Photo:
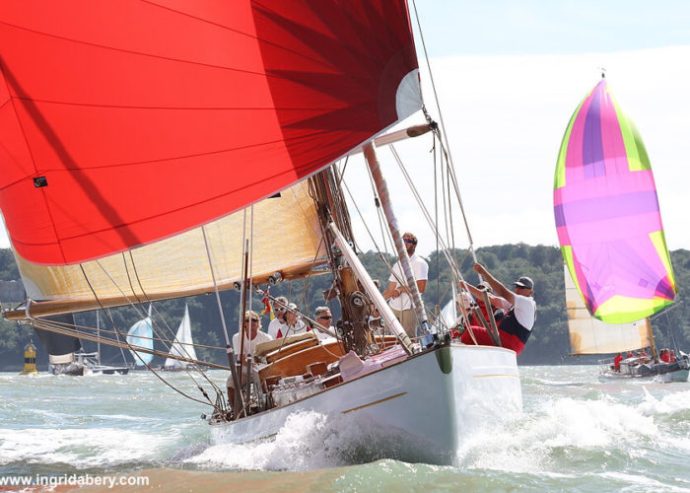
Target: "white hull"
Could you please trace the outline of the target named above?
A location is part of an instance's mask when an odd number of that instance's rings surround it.
[[[599,377],[600,381],[621,380],[640,380],[660,382],[664,383],[679,382],[687,382],[690,372],[687,368],[665,373],[644,375],[634,375],[629,373],[625,373],[609,371],[608,370],[600,373]]]
[[[476,423],[522,409],[522,397],[515,352],[501,348],[452,344],[414,357],[406,361],[342,384],[294,403],[229,423],[212,424],[212,440],[216,443],[244,443],[271,438],[279,432],[290,415],[301,412],[311,411],[326,415],[330,426],[348,430],[339,437],[352,443],[341,443],[347,461],[354,462],[390,458],[412,462],[443,464],[453,464],[461,434]]]

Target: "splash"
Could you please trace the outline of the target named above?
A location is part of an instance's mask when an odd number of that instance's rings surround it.
[[[304,411],[290,415],[283,426],[275,436],[267,440],[242,444],[221,443],[213,445],[194,457],[189,458],[185,462],[205,469],[278,470],[306,471],[318,468],[331,467],[370,462],[386,456],[390,451],[389,445],[392,440],[386,440],[380,428],[372,429],[360,420],[345,416],[330,417],[313,411]]]
[[[562,398],[541,403],[538,409],[517,419],[500,423],[487,423],[483,429],[477,430],[462,441],[457,466],[462,467],[506,471],[517,473],[568,475],[567,469],[560,466],[565,457],[571,460],[578,455],[609,454],[613,453],[631,458],[640,453],[640,444],[651,444],[660,432],[652,417],[646,416],[637,408],[622,404],[606,397],[599,400],[578,400],[570,398]]]
[[[159,457],[161,449],[172,446],[179,438],[175,432],[164,435],[145,433],[112,428],[86,429],[66,429],[62,430],[52,429],[0,429],[0,465],[18,463],[69,464],[78,469],[97,467],[110,467],[125,464],[156,461]]]

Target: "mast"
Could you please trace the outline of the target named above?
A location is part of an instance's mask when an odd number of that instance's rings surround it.
[[[659,362],[657,349],[651,321],[649,318],[645,318],[645,323],[647,331],[648,340],[650,348],[652,354],[652,358],[655,362]]]
[[[383,177],[374,147],[373,143],[368,143],[363,146],[365,158],[369,166],[383,209],[402,269],[409,292],[410,292],[417,319],[424,335],[430,334],[430,330],[423,301],[414,276],[406,249],[402,240],[397,221],[391,205],[390,197],[386,182]]]
[[[339,234],[348,245],[354,244],[350,220],[345,201],[340,188],[339,180],[331,167],[319,173],[310,179],[313,197],[316,203],[322,233],[326,242],[330,268],[334,278],[333,285],[326,295],[326,300],[338,297],[342,312],[342,319],[338,325],[341,333],[345,351],[353,350],[360,355],[366,354],[368,345],[372,343],[368,322],[371,311],[371,305],[366,298],[362,284],[362,277],[354,271],[351,263],[344,260],[342,247],[337,244],[337,235],[329,225],[335,224]]]
[[[98,309],[96,312],[96,335],[98,340],[97,345],[97,364],[101,366],[101,352],[100,331],[100,317]]]

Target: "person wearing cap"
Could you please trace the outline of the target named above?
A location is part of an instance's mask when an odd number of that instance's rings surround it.
[[[273,302],[273,310],[275,317],[269,324],[267,330],[268,335],[275,339],[284,337],[287,334],[288,326],[286,318],[287,314],[287,307],[289,304],[288,299],[284,296],[277,296]]]
[[[533,298],[534,283],[532,279],[526,276],[521,277],[513,283],[514,291],[510,290],[499,281],[480,263],[475,263],[473,268],[493,290],[495,294],[489,293],[489,298],[492,308],[504,311],[505,315],[497,323],[502,346],[513,350],[519,355],[522,351],[530,336],[536,317],[536,303]],[[472,327],[472,332],[478,344],[485,345],[493,345],[492,339],[484,327]],[[465,283],[464,287],[470,291],[476,298],[482,298],[482,293],[480,289]],[[461,336],[461,341],[466,344],[474,344],[471,334],[467,331]]]
[[[261,324],[259,315],[254,310],[247,310],[244,315],[242,330],[244,337],[243,343],[241,340],[241,335],[238,331],[232,338],[232,345],[238,365],[242,355],[244,359],[242,366],[242,378],[245,383],[250,374],[245,362],[248,355],[253,355],[258,344],[273,340],[273,337],[261,331]],[[231,374],[228,378],[226,383],[230,405],[234,408],[234,382]],[[252,374],[257,371],[252,366]]]
[[[393,267],[389,279],[389,283],[383,294],[396,317],[403,327],[410,338],[415,337],[418,323],[412,300],[409,292],[409,288],[405,285],[405,277],[399,260]],[[416,236],[408,231],[403,234],[403,240],[408,254],[414,277],[416,281],[420,294],[424,293],[427,284],[429,267],[426,261],[415,254],[416,246],[418,241]]]
[[[282,337],[287,337],[288,335],[292,335],[301,334],[307,332],[308,328],[302,319],[296,304],[292,303],[287,304],[286,320],[287,328],[285,333],[282,334]]]

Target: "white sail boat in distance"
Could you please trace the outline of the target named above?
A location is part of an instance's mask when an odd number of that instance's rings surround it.
[[[19,2],[0,6],[0,47],[2,54],[0,109],[5,116],[0,151],[14,150],[0,172],[0,203],[29,299],[23,306],[5,313],[7,318],[24,320],[42,329],[90,336],[84,329],[59,326],[43,318],[49,315],[211,293],[217,297],[225,347],[214,348],[228,359],[224,366],[235,388],[233,405],[207,376],[198,400],[211,407],[207,417],[214,442],[244,443],[274,437],[294,412],[310,411],[324,414],[332,427],[345,419],[355,433],[341,435],[350,449],[366,450],[365,459],[388,458],[450,465],[455,459],[462,436],[476,425],[521,409],[522,400],[515,352],[500,347],[455,345],[445,331],[433,332],[410,265],[375,148],[375,139],[410,116],[419,119],[403,136],[426,135],[424,145],[442,149],[439,169],[455,209],[460,211],[459,194],[446,137],[426,113],[408,5],[402,0],[256,2],[251,0],[167,6],[124,0],[120,2],[47,3],[39,10]],[[328,302],[340,309],[339,338],[333,343],[300,336],[253,349],[231,347],[231,333],[241,329],[244,309],[252,307],[248,289],[279,279],[289,281],[327,272],[333,277]],[[401,281],[411,293],[418,333],[407,335],[360,261],[342,188],[344,168],[336,163],[362,148],[404,277]],[[239,287],[242,299],[238,320],[225,317],[218,292]],[[456,281],[460,272],[449,248],[455,241],[430,222]],[[396,340],[392,348],[372,337],[368,322],[373,313],[382,318],[385,331]],[[136,345],[137,353],[160,354],[154,349]],[[167,355],[191,363],[190,358]]]
[[[153,322],[151,314],[152,308],[149,304],[148,313],[146,317],[134,323],[127,332],[126,341],[129,346],[129,350],[134,360],[134,367],[145,367],[149,365],[153,359],[154,355],[152,352],[154,347],[154,339]]]
[[[174,341],[170,348],[169,355],[197,360],[197,357],[193,342],[191,327],[191,318],[190,320],[188,305],[185,304],[185,309],[184,314],[176,333]],[[187,368],[190,364],[168,356],[165,361],[163,368],[170,371],[182,370]]]

